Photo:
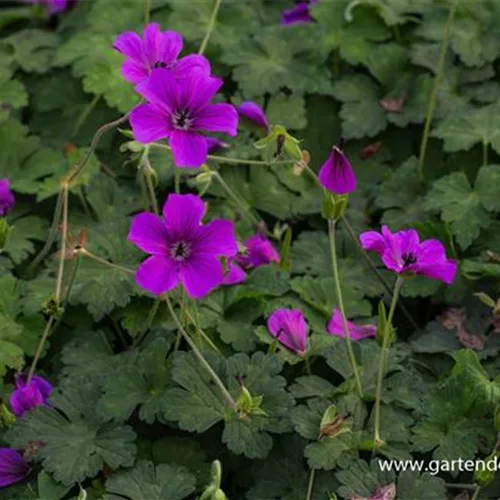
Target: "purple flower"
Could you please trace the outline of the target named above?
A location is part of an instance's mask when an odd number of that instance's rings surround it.
[[[34,376],[28,384],[27,379],[27,375],[22,373],[16,375],[15,380],[16,388],[12,393],[10,397],[10,404],[13,411],[17,417],[21,417],[27,412],[38,406],[45,406],[52,391],[52,387],[51,384],[40,376]]]
[[[184,195],[170,194],[163,208],[164,219],[150,213],[143,213],[134,217],[129,234],[128,239],[144,251],[152,255],[138,267],[136,274],[136,282],[143,288],[156,295],[160,295],[171,290],[181,281],[188,295],[193,299],[203,298],[223,281],[223,268],[219,257],[231,258],[237,253],[238,248],[234,233],[233,222],[226,220],[214,220],[205,225],[200,224],[205,211],[205,206],[201,198],[195,195]]]
[[[400,231],[393,234],[386,226],[382,226],[381,234],[375,231],[369,231],[361,234],[360,239],[362,246],[365,250],[375,251],[380,255],[385,266],[399,274],[414,275],[421,275],[450,284],[454,281],[457,266],[455,261],[447,259],[443,245],[438,241],[433,239],[420,242],[418,234],[414,229]]]
[[[256,234],[244,242],[245,250],[243,254],[237,255],[228,262],[228,270],[223,281],[223,285],[232,285],[242,283],[247,277],[245,270],[255,268],[275,262],[279,262],[280,256],[270,241],[259,234]]]
[[[10,448],[0,448],[0,488],[6,487],[23,480],[29,472],[30,468],[20,453]]]
[[[206,139],[207,143],[208,154],[211,154],[221,149],[225,149],[230,148],[228,144],[216,138],[207,137]]]
[[[269,264],[273,262],[279,262],[280,258],[280,255],[269,240],[258,234],[257,234],[244,241],[245,251],[242,255],[235,256],[235,261],[241,266],[246,269],[254,268]]]
[[[69,0],[23,0],[27,3],[45,5],[49,14],[57,14],[66,10],[69,6]]]
[[[350,336],[353,340],[358,341],[368,337],[374,337],[378,328],[374,325],[357,325],[347,320],[347,326]],[[327,331],[329,334],[343,338],[345,337],[342,318],[341,314],[339,309],[335,309],[332,313],[332,315],[327,325]]]
[[[288,309],[280,308],[272,313],[267,322],[267,327],[271,335],[284,346],[295,353],[301,356],[305,356],[307,341],[307,334],[308,328],[304,317],[302,313],[299,309]]]
[[[292,25],[302,23],[310,23],[313,19],[310,14],[310,5],[315,3],[319,0],[306,0],[296,4],[293,8],[283,11],[282,15],[281,24],[284,25]]]
[[[244,102],[237,108],[239,115],[244,117],[255,124],[257,126],[267,131],[269,130],[269,124],[265,114],[261,107],[255,103],[251,101]]]
[[[0,179],[0,217],[6,216],[13,208],[15,204],[15,199],[14,195],[10,189],[10,184],[8,179]]]
[[[210,64],[205,57],[194,54],[178,59],[183,46],[182,36],[173,31],[161,32],[158,23],[150,23],[145,27],[142,40],[136,32],[125,32],[118,36],[112,47],[127,57],[121,68],[123,78],[133,84],[138,84],[146,80],[155,68],[164,68],[172,71],[175,77],[180,78],[186,77],[193,68],[208,75],[210,74]]]
[[[355,191],[356,187],[356,179],[354,171],[347,158],[341,149],[336,146],[334,146],[330,155],[319,171],[319,180],[322,186],[334,194],[341,195]]]
[[[143,143],[148,143],[162,139],[168,138],[176,167],[199,167],[206,161],[208,148],[207,139],[200,132],[221,132],[233,136],[237,135],[238,114],[232,105],[224,103],[210,104],[211,100],[223,84],[222,80],[194,71],[181,81],[176,80],[167,69],[158,69],[153,72],[148,80],[138,85],[136,89],[150,103],[138,105],[132,112],[130,119],[135,139]]]

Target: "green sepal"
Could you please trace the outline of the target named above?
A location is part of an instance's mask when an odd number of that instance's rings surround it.
[[[341,219],[344,215],[347,209],[348,205],[348,195],[336,195],[325,190],[322,210],[322,214],[324,218],[331,220],[336,220]]]
[[[0,428],[6,428],[10,427],[16,423],[16,418],[15,416],[4,403],[0,403]]]
[[[300,161],[302,158],[302,154],[299,140],[289,134],[283,126],[279,125],[272,125],[269,134],[264,138],[254,143],[254,147],[257,149],[262,150],[263,157],[270,163],[276,158],[282,154],[280,153],[284,150],[288,156],[295,160]]]
[[[9,233],[11,229],[6,219],[1,217],[0,222],[0,251],[6,246],[8,239]]]
[[[474,473],[474,481],[478,486],[484,487],[490,484],[494,479],[496,470],[498,466],[498,460],[500,457],[500,451],[494,451],[487,457],[483,461],[485,466],[484,471],[482,467],[477,468]],[[490,463],[493,465],[492,470],[487,467]]]

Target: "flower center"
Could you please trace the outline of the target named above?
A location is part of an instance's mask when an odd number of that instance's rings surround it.
[[[173,244],[170,248],[170,254],[173,259],[177,261],[185,261],[190,254],[191,250],[191,246],[189,242],[184,241],[180,241]]]
[[[404,267],[406,267],[416,263],[417,262],[417,258],[416,257],[413,253],[409,252],[407,253],[403,253],[402,255],[403,263]]]
[[[173,62],[169,63],[162,61],[158,61],[153,65],[154,69],[161,68],[171,69],[172,68],[174,64]]]
[[[189,110],[179,110],[174,113],[172,118],[173,124],[176,129],[184,130],[188,130],[191,126],[192,120],[189,115]]]

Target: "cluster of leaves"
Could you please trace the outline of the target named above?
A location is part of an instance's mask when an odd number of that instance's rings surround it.
[[[380,349],[371,338],[355,346],[365,398],[358,399],[344,342],[325,334],[325,325],[336,303],[327,235],[321,217],[321,198],[314,182],[291,166],[221,165],[209,163],[254,216],[265,221],[277,239],[290,227],[293,236],[286,266],[254,269],[242,285],[217,290],[197,305],[183,301],[180,317],[235,400],[248,392],[257,406],[235,413],[181,339],[165,307],[139,289],[130,274],[83,256],[66,260],[64,313],[43,355],[41,371],[56,387],[48,408],[38,408],[10,428],[0,428],[0,445],[29,450],[35,466],[25,483],[0,492],[0,499],[75,499],[81,486],[91,500],[179,500],[197,497],[209,481],[210,463],[217,458],[223,465],[223,487],[228,497],[252,500],[306,499],[311,469],[316,471],[312,499],[373,497],[378,488],[394,486],[398,500],[446,499],[448,483],[473,481],[468,473],[383,472],[369,453],[373,429],[373,402]],[[400,459],[446,460],[484,458],[495,448],[495,407],[500,402],[498,321],[474,294],[485,291],[496,301],[500,293],[500,223],[499,108],[500,5],[497,1],[321,0],[311,6],[312,24],[280,27],[281,10],[294,4],[269,0],[222,1],[206,53],[216,73],[225,77],[223,97],[234,104],[250,99],[264,106],[270,122],[287,127],[311,155],[311,167],[317,171],[333,143],[341,140],[358,176],[358,189],[351,197],[348,217],[356,233],[385,223],[394,230],[414,226],[424,238],[439,238],[459,264],[459,276],[451,288],[418,277],[404,284],[403,301],[417,328],[399,310],[396,314],[398,341],[392,348],[382,399],[382,457]],[[9,398],[15,372],[23,369],[35,353],[53,297],[58,265],[56,244],[39,266],[28,266],[46,241],[62,178],[86,153],[97,128],[131,110],[138,97],[120,75],[121,56],[110,48],[115,35],[127,30],[141,31],[145,4],[150,5],[152,20],[183,35],[186,53],[196,51],[211,21],[213,2],[120,0],[85,0],[55,19],[38,18],[16,5],[0,7],[0,178],[8,177],[17,196],[8,243],[0,254],[0,397]],[[74,240],[84,232],[88,251],[115,265],[134,270],[143,256],[125,239],[132,214],[149,207],[135,143],[117,132],[105,134],[69,193],[69,228]],[[340,271],[348,317],[370,322],[379,300],[390,298],[342,226],[339,231]],[[301,308],[309,325],[311,373],[301,359],[275,347],[263,324],[277,307]],[[256,232],[240,205],[216,182],[200,185],[189,170],[183,173],[182,191],[202,191],[209,208],[207,216],[234,219],[240,241]],[[153,149],[149,158],[157,176],[156,191],[161,202],[174,187],[173,164],[167,151]],[[258,158],[251,132],[243,130],[225,154],[241,159]],[[323,435],[322,418],[333,406],[345,419],[346,433]],[[425,157],[421,157],[421,141],[430,101],[436,100]],[[500,493],[500,477],[480,494],[495,499]],[[444,320],[450,307],[459,321]]]

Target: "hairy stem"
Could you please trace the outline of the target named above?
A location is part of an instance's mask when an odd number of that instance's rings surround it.
[[[150,23],[151,13],[151,0],[144,0],[144,26],[146,26]]]
[[[315,476],[315,470],[313,467],[310,472],[308,487],[307,491],[306,498],[305,500],[312,500],[312,495],[314,486]]]
[[[90,114],[98,103],[102,96],[101,94],[97,94],[87,106],[86,105],[76,122],[71,135],[71,139],[75,138],[82,126],[85,122]]]
[[[213,178],[216,178],[223,188],[234,202],[240,207],[251,222],[251,223],[255,225],[259,224],[259,220],[255,217],[245,200],[242,200],[236,193],[224,180],[220,174],[216,171],[212,171]]]
[[[135,271],[131,269],[125,267],[111,262],[101,258],[82,247],[78,252],[82,255],[101,264],[111,268],[119,270],[125,272],[129,274],[135,275]]]
[[[117,127],[129,118],[129,112],[121,117],[100,127],[95,134],[91,142],[89,149],[87,153],[81,161],[76,164],[72,171],[68,176],[66,180],[69,185],[78,176],[85,166],[91,157],[98,145],[102,137],[107,131],[111,130],[116,127]]]
[[[182,325],[173,307],[169,297],[165,295],[165,299],[170,313],[177,326],[180,333],[184,338],[203,367],[207,372],[218,387],[229,405],[235,412],[238,409],[235,401],[222,381],[199,350],[196,345]]]
[[[52,222],[46,241],[42,249],[36,257],[30,264],[28,270],[30,272],[34,270],[45,258],[48,254],[56,238],[58,226],[60,221],[61,216],[63,195],[62,194],[62,190],[60,190],[57,199]]]
[[[29,384],[33,377],[39,360],[43,351],[46,342],[52,330],[53,325],[55,320],[53,316],[51,316],[46,324],[45,328],[30,367],[28,374],[27,380],[27,384]]]
[[[195,302],[193,302],[192,305],[194,309],[194,316],[190,314],[189,310],[187,308],[184,312],[187,318],[196,329],[199,335],[213,350],[219,354],[222,354],[218,348],[204,330],[199,326],[198,315],[197,307]]]
[[[345,338],[348,354],[353,373],[360,398],[363,398],[363,391],[359,372],[353,349],[352,341],[348,327],[344,306],[338,267],[335,235],[336,221],[330,218],[328,221],[329,236],[331,259],[333,271],[337,300],[342,319],[342,321]]]
[[[62,189],[62,233],[61,246],[58,271],[56,284],[55,297],[56,304],[59,305],[61,298],[62,286],[65,262],[66,258],[66,251],[68,227],[68,208],[69,188],[68,184],[64,183]]]
[[[389,350],[389,342],[391,335],[392,322],[396,306],[404,280],[404,279],[398,276],[395,285],[386,325],[383,337],[381,351],[379,361],[379,366],[376,389],[374,412],[374,448],[378,447],[383,444],[383,442],[380,437],[380,412],[382,392],[383,380],[386,372]]]
[[[477,485],[472,497],[471,496],[471,500],[477,500],[479,498],[479,494],[481,490],[481,486]]]
[[[217,17],[222,1],[223,0],[215,0],[214,6],[206,33],[203,39],[199,49],[198,54],[202,55],[205,51],[211,36],[214,29]]]
[[[448,45],[457,5],[457,0],[454,0],[451,6],[444,30],[444,36],[441,45],[440,53],[434,81],[434,83],[428,105],[425,124],[420,149],[418,167],[419,180],[424,181],[424,166],[426,153],[430,132],[431,125],[436,106],[438,93],[444,71],[444,67]]]
[[[143,156],[142,161],[142,167],[144,174],[147,189],[151,205],[151,207],[156,215],[160,214],[156,196],[155,189],[153,182],[153,170],[148,156],[147,149],[146,152]]]

